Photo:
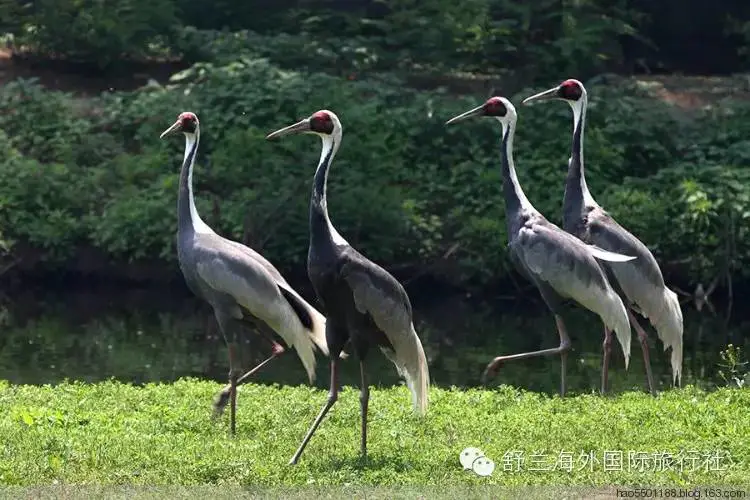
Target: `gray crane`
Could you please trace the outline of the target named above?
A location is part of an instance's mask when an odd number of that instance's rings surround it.
[[[395,365],[400,375],[405,378],[416,412],[422,415],[426,412],[428,403],[429,375],[427,362],[422,345],[413,325],[411,304],[403,286],[384,269],[366,258],[351,246],[335,229],[328,215],[326,192],[328,171],[342,140],[342,126],[337,116],[329,110],[319,110],[310,117],[268,135],[267,140],[289,134],[310,133],[318,135],[322,140],[321,156],[314,176],[309,215],[310,237],[307,266],[310,279],[327,318],[326,337],[330,352],[330,387],[328,399],[310,428],[290,462],[296,464],[307,444],[338,396],[338,366],[336,356],[346,342],[350,342],[360,361],[361,389],[360,395],[361,415],[361,456],[366,459],[366,443],[369,388],[365,371],[365,360],[370,347],[378,347]]]
[[[255,251],[241,244],[219,236],[200,218],[195,205],[192,184],[193,168],[200,138],[200,128],[197,116],[190,112],[182,112],[176,122],[161,134],[160,138],[182,132],[187,140],[179,181],[177,249],[179,264],[187,284],[193,293],[210,304],[228,347],[230,368],[229,385],[222,390],[214,405],[217,416],[230,401],[230,431],[235,434],[236,394],[238,385],[245,381],[267,363],[281,355],[286,350],[265,331],[270,329],[281,337],[286,345],[295,349],[312,383],[315,376],[315,361],[314,347],[328,355],[328,350],[325,338],[326,319],[291,287],[272,264]],[[257,331],[272,343],[272,355],[240,378],[241,370],[239,345],[242,321],[258,327]]]
[[[614,330],[622,347],[627,368],[629,362],[631,334],[627,313],[623,302],[610,285],[597,260],[616,262],[631,261],[634,257],[609,252],[593,245],[587,245],[550,222],[534,208],[524,193],[516,175],[512,150],[517,117],[515,108],[505,97],[491,97],[484,104],[451,119],[446,124],[450,124],[475,116],[495,117],[502,125],[502,174],[510,257],[517,269],[538,288],[545,303],[554,315],[560,339],[560,347],[496,357],[488,365],[483,376],[484,380],[496,371],[503,362],[545,355],[559,354],[561,358],[561,396],[566,392],[566,361],[570,340],[561,315],[561,306],[564,299],[571,298],[600,317],[605,325],[605,331]]]
[[[665,349],[671,348],[671,365],[674,385],[679,385],[682,369],[683,347],[683,317],[677,295],[666,287],[662,273],[656,260],[645,244],[621,226],[594,200],[587,187],[584,171],[583,140],[587,103],[587,91],[579,80],[569,79],[553,88],[526,98],[524,104],[540,100],[556,99],[568,102],[573,111],[573,129],[572,152],[569,160],[563,205],[563,229],[584,241],[610,251],[636,256],[636,260],[624,263],[606,263],[605,268],[613,285],[628,306],[628,314],[631,324],[637,331],[643,355],[649,389],[652,395],[655,391],[649,358],[647,334],[634,315],[634,311],[649,319]],[[605,340],[603,347],[602,380],[602,392],[606,392],[608,363],[611,347],[610,335]]]

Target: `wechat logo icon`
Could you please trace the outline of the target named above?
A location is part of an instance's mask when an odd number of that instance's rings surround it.
[[[460,452],[459,460],[464,470],[471,470],[476,474],[483,477],[490,476],[493,472],[495,468],[495,463],[484,455],[484,454],[480,449],[473,447],[469,447]]]

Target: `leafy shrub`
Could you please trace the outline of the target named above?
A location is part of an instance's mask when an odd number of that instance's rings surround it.
[[[331,171],[329,191],[331,217],[343,236],[369,256],[384,265],[428,266],[456,244],[451,279],[487,282],[506,277],[509,271],[499,159],[499,125],[485,118],[446,127],[444,121],[482,101],[411,90],[395,79],[349,80],[324,74],[283,70],[265,60],[247,57],[224,63],[200,63],[176,75],[168,86],[153,85],[134,92],[106,94],[85,106],[68,94],[44,91],[35,82],[17,82],[0,89],[0,139],[13,145],[0,159],[0,224],[7,239],[24,241],[47,252],[47,259],[62,261],[85,242],[119,258],[160,259],[173,265],[177,179],[184,143],[175,139],[159,141],[158,136],[181,111],[196,111],[203,127],[194,178],[197,205],[205,220],[222,234],[251,244],[284,270],[303,265],[308,243],[308,201],[320,145],[309,136],[266,142],[265,134],[322,108],[333,108],[344,124],[344,140]],[[750,108],[735,105],[730,113],[708,112],[690,123],[633,87],[593,83],[587,84],[590,100],[585,149],[589,185],[596,199],[653,249],[658,258],[682,278],[712,276],[730,260],[735,271],[747,279],[750,206],[746,131]],[[519,178],[533,204],[552,221],[559,222],[566,166],[571,142],[571,111],[565,104],[521,106],[515,153]],[[728,258],[725,244],[728,233],[735,245]],[[515,103],[533,91],[528,89],[511,98]]]
[[[30,5],[22,18],[16,37],[16,44],[37,53],[59,56],[78,62],[93,62],[103,67],[109,65],[123,57],[140,58],[161,54],[169,47],[178,25],[177,12],[173,0],[120,0],[116,2],[107,2],[96,0],[40,0]]]
[[[87,215],[90,201],[87,178],[67,165],[56,163],[43,164],[33,159],[17,157],[0,163],[0,226],[11,239],[25,241],[37,248],[44,250],[47,258],[53,261],[63,261],[72,256],[77,246],[86,234],[87,227],[80,220]]]

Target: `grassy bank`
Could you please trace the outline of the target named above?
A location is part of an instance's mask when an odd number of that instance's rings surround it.
[[[174,384],[135,386],[112,382],[91,385],[74,383],[55,386],[15,386],[0,381],[0,485],[98,484],[191,485],[207,484],[252,485],[256,487],[403,485],[463,486],[501,485],[714,484],[750,484],[750,446],[748,442],[750,390],[723,389],[709,393],[690,388],[663,393],[655,399],[643,393],[629,393],[603,398],[594,394],[560,399],[504,388],[497,391],[432,389],[430,410],[423,422],[412,414],[406,388],[374,389],[371,394],[368,464],[358,460],[359,415],[358,390],[347,387],[296,467],[286,464],[326,397],[326,392],[303,387],[244,386],[238,402],[238,436],[232,440],[227,433],[227,422],[211,422],[209,407],[218,383],[182,379]],[[460,468],[458,454],[467,446],[478,446],[497,464],[493,475],[483,478]],[[517,449],[525,462],[505,462],[504,455]],[[672,465],[661,453],[672,453]],[[622,465],[617,464],[618,452],[623,454]],[[520,470],[504,471],[506,464]],[[556,470],[535,470],[554,465]],[[593,451],[594,461],[584,458]]]

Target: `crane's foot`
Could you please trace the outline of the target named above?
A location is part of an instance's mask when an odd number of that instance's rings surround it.
[[[503,357],[498,357],[488,364],[483,373],[481,379],[481,384],[486,385],[490,377],[494,377],[501,366],[503,362]]]
[[[236,433],[236,409],[237,389],[238,373],[233,370],[230,376],[230,387],[231,385],[230,394],[230,436],[234,437]]]
[[[244,383],[252,376],[272,360],[284,353],[285,349],[279,344],[274,342],[272,355],[268,358],[246,373],[237,379],[236,385],[240,385]],[[231,392],[231,384],[224,387],[221,392],[217,396],[213,404],[214,410],[214,418],[221,416],[230,400]]]
[[[272,350],[273,356],[278,356],[284,353],[285,351],[284,347],[279,344],[280,343],[274,342],[273,341]]]
[[[226,388],[217,395],[213,404],[213,419],[215,420],[219,418],[223,413],[230,399],[231,388]]]

